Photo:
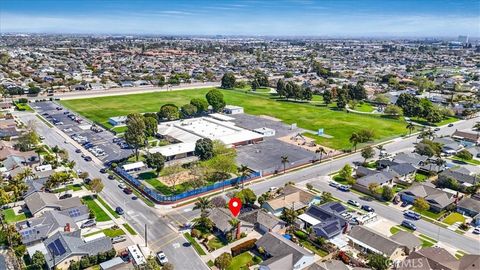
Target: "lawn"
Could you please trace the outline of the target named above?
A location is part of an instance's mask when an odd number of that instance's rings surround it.
[[[16,108],[20,111],[28,111],[33,112],[33,109],[26,103],[15,103]]]
[[[55,193],[59,193],[64,192],[68,190],[77,191],[82,190],[82,185],[80,184],[72,184],[70,185],[65,186],[67,187],[59,188],[52,191]]]
[[[151,172],[147,172],[139,174],[139,179],[143,180],[149,184],[158,191],[164,195],[174,195],[182,193],[190,188],[189,187],[188,182],[183,183],[181,184],[177,184],[174,189],[164,184],[156,178],[156,174]]]
[[[431,211],[427,210],[425,211],[421,211],[413,207],[412,210],[422,215],[436,220],[442,216],[445,212],[443,211],[439,213],[435,213]]]
[[[424,182],[428,179],[428,175],[418,172],[415,175],[415,181],[418,182]]]
[[[354,110],[362,112],[373,112],[375,109],[371,104],[367,103],[363,102],[365,103],[361,103],[356,106]]]
[[[25,220],[26,219],[31,217],[31,215],[29,212],[25,212],[18,215],[16,214],[12,208],[4,210],[3,211],[4,218],[6,222],[7,223],[14,223]]]
[[[124,223],[123,225],[128,232],[132,235],[137,235],[136,231],[127,223]]]
[[[309,242],[309,241],[298,238],[300,239],[298,239],[302,246],[308,249],[321,257],[324,257],[328,255],[328,251],[327,253],[325,250],[317,248],[316,246]]]
[[[435,123],[431,123],[422,118],[414,117],[411,118],[411,120],[418,123],[422,125],[433,126],[437,126],[435,127],[442,126],[458,121],[459,119],[455,117],[449,117],[445,119],[444,118],[441,122]]]
[[[475,159],[468,160],[459,158],[455,156],[452,156],[451,159],[460,161],[474,165],[480,165],[480,161]]]
[[[220,248],[225,246],[225,244],[222,240],[217,237],[214,237],[208,241],[207,245],[212,251]]]
[[[315,136],[317,142],[326,146],[338,149],[349,149],[351,145],[348,139],[353,132],[368,128],[375,130],[375,140],[383,140],[399,136],[407,133],[404,121],[390,119],[379,116],[362,115],[340,111],[330,107],[311,104],[286,101],[277,101],[275,97],[266,96],[255,94],[249,94],[244,91],[222,90],[224,94],[226,103],[244,107],[246,113],[257,115],[267,115],[281,119],[288,124],[297,123],[299,127],[314,131],[320,128],[324,128],[326,134],[333,136],[333,138],[327,138]],[[108,117],[125,115],[135,112],[157,112],[163,104],[170,103],[181,105],[188,103],[193,98],[203,98],[210,89],[194,89],[178,91],[147,93],[139,94],[81,99],[68,100],[60,101],[63,105],[72,110],[77,112],[90,119],[107,127],[112,127],[108,122]]]
[[[403,227],[402,229],[397,226],[392,226],[390,229],[390,233],[392,233],[392,235],[397,234],[395,233],[399,233],[398,232],[403,230]]]
[[[91,196],[87,196],[82,198],[83,203],[93,212],[97,222],[99,222],[110,221],[111,219],[106,212],[101,209],[100,207],[94,200]]]
[[[98,234],[102,232],[107,236],[112,238],[115,237],[123,235],[125,235],[125,233],[122,229],[118,228],[119,229],[113,229],[110,228],[106,229],[99,231],[84,235],[84,237],[87,237]]]
[[[465,218],[459,213],[454,212],[454,213],[449,214],[444,220],[443,218],[443,222],[447,224],[451,225],[457,222],[463,223],[465,222]]]
[[[120,217],[119,216],[103,199],[99,196],[97,196],[97,200],[108,210],[108,212],[116,218]]]
[[[253,265],[253,260],[252,262],[253,257],[249,252],[245,252],[232,258],[232,260],[230,264],[226,269],[227,270],[237,270],[244,269],[244,267],[247,267],[247,263],[248,265],[249,263]],[[246,269],[248,269],[249,268],[245,268]]]

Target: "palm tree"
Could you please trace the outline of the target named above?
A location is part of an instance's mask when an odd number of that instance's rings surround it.
[[[352,144],[354,148],[354,152],[356,152],[357,148],[357,144],[361,141],[361,137],[358,133],[354,132],[349,139],[350,143],[352,143]]]
[[[239,174],[240,172],[240,177],[242,184],[242,190],[244,187],[244,182],[249,175],[250,175],[250,171],[248,167],[247,166],[242,164],[238,169]]]
[[[37,154],[39,161],[40,164],[42,164],[41,158],[41,154],[43,151],[42,147],[38,147],[35,149],[35,153]]]
[[[327,154],[327,153],[323,147],[319,147],[315,152],[316,154],[320,154],[319,163],[321,163],[323,156],[323,154]]]
[[[193,209],[194,210],[195,210],[199,209],[201,212],[201,217],[206,217],[208,213],[208,210],[212,208],[212,204],[210,200],[208,198],[204,197],[199,197]]]
[[[286,169],[286,165],[289,161],[288,156],[284,155],[282,156],[281,157],[281,162],[283,165],[283,173],[285,173]]]
[[[232,227],[232,231],[235,230],[236,230],[235,238],[238,239],[240,238],[240,233],[241,235],[240,228],[240,220],[239,220],[235,218],[234,218],[230,220],[229,221],[229,222]]]
[[[409,131],[409,135],[411,135],[413,130],[415,129],[415,125],[411,122],[408,122],[407,126],[406,124],[406,127]]]
[[[58,159],[58,155],[61,150],[58,146],[59,145],[54,145],[56,146],[52,147],[51,151],[52,149],[52,151],[55,155],[55,160],[57,163]]]
[[[10,184],[9,187],[12,192],[13,198],[15,202],[27,191],[28,187],[25,183],[23,178],[19,177],[19,175],[17,175],[10,180]]]
[[[33,177],[35,175],[30,167],[25,167],[22,172],[18,174],[18,178],[19,177],[23,180],[25,180],[30,177]]]

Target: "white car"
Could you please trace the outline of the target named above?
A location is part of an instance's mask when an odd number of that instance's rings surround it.
[[[360,205],[357,201],[353,200],[348,200],[347,203],[356,207],[360,207]]]
[[[163,265],[169,262],[168,261],[168,260],[166,256],[163,251],[161,251],[157,253],[157,258],[161,265]]]
[[[278,188],[276,187],[270,187],[269,191],[272,192],[276,191]]]
[[[480,227],[476,227],[472,232],[475,234],[480,234]]]

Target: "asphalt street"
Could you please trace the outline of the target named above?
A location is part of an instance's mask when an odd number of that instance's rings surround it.
[[[320,164],[309,167],[274,177],[265,181],[253,184],[248,186],[258,195],[266,192],[272,187],[281,187],[286,183],[292,181],[297,183],[307,181],[311,182],[318,190],[331,192],[332,195],[344,201],[351,199],[364,203],[360,198],[362,196],[352,192],[342,192],[329,186],[327,180],[320,180],[320,176],[326,176],[341,169],[347,163],[352,164],[355,162],[364,162],[359,150],[358,152],[339,159],[329,160],[325,160]],[[421,220],[415,222],[419,232],[445,243],[458,248],[472,254],[480,254],[480,242],[466,236],[458,234],[448,229],[440,227],[426,221]],[[399,223],[404,219],[402,212],[392,207],[389,207],[381,203],[372,201],[372,202],[365,203],[374,207],[378,215],[385,218],[393,221]],[[414,136],[407,138],[399,138],[383,146],[388,153],[394,153],[404,151],[412,151],[415,143],[418,139]],[[480,121],[479,117],[472,119],[455,123],[453,127],[443,127],[435,133],[439,136],[444,135],[450,135],[457,129],[461,130],[472,128],[475,123]],[[170,215],[178,220],[191,219],[199,215],[198,211],[193,211],[191,205],[176,209]]]
[[[127,195],[118,187],[119,182],[115,180],[109,180],[106,174],[101,174],[100,170],[102,166],[92,161],[87,163],[81,156],[81,153],[75,153],[77,146],[72,143],[76,143],[56,128],[51,128],[41,121],[32,113],[19,112],[15,114],[24,122],[34,121],[37,132],[41,135],[45,137],[44,143],[50,146],[58,145],[60,147],[68,150],[70,159],[75,161],[76,164],[75,169],[84,172],[88,172],[91,178],[101,178],[105,186],[103,190],[100,194],[113,208],[119,206],[123,208],[125,212],[123,217],[139,234],[143,236],[145,231],[145,224],[147,224],[147,231],[148,247],[155,253],[161,250],[166,254],[171,263],[175,265],[176,269],[208,269],[192,247],[186,245],[187,241],[176,229],[178,226],[174,221],[161,215],[159,210],[148,206],[141,200],[132,200],[132,195]],[[86,154],[91,155],[89,152],[78,146]]]

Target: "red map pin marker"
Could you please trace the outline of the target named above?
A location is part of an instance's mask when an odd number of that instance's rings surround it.
[[[242,203],[240,199],[238,198],[232,198],[229,202],[229,208],[234,217],[237,217],[240,212],[242,205]]]

